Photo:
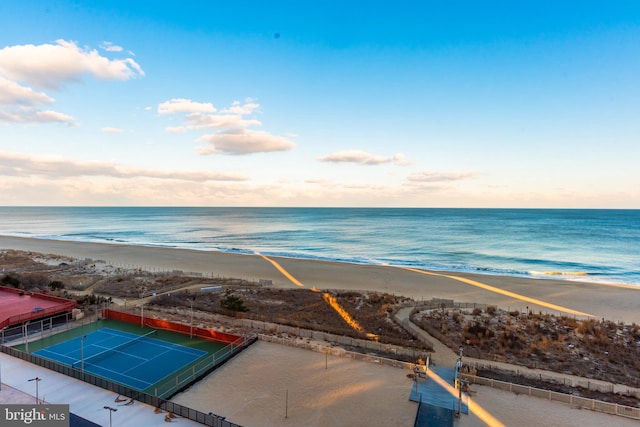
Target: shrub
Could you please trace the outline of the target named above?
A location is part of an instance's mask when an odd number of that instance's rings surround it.
[[[19,279],[7,274],[1,279],[0,280],[0,284],[5,285],[3,286],[8,286],[12,287],[17,288],[20,286],[21,282]]]
[[[221,307],[228,310],[238,312],[245,312],[250,310],[245,306],[242,298],[232,294],[228,290],[225,298],[220,300]]]
[[[57,280],[55,281],[50,282],[49,287],[52,291],[64,289],[65,288],[65,284],[62,282]]]

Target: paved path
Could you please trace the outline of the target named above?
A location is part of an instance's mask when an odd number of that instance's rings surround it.
[[[414,306],[401,308],[395,315],[397,321],[402,325],[409,328],[415,333],[419,335],[422,339],[432,344],[433,348],[433,352],[431,356],[431,360],[435,365],[450,368],[454,368],[458,357],[456,353],[413,323],[410,319],[411,312],[413,311]]]

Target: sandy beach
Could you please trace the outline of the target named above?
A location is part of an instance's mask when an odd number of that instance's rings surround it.
[[[275,287],[290,288],[302,285],[307,288],[375,290],[427,300],[434,297],[497,305],[505,308],[554,312],[547,303],[609,319],[638,322],[637,306],[640,289],[592,283],[439,272],[423,272],[387,266],[360,265],[271,257],[272,262],[258,255],[245,255],[176,249],[5,237],[0,237],[0,249],[14,249],[98,260],[126,269],[140,268],[152,271],[178,270],[201,273],[206,276],[236,277],[251,280],[270,279]],[[326,360],[324,354],[268,343],[260,342],[176,399],[199,410],[214,410],[244,425],[412,425],[416,404],[407,400],[411,385],[404,370],[334,357]],[[579,417],[581,425],[605,425],[613,421],[629,426],[635,422],[589,411],[580,411],[561,404],[480,387],[474,400],[507,425],[518,423],[528,426],[550,421],[554,425],[571,424]],[[468,415],[461,420],[461,426],[480,426],[485,424],[475,416]],[[543,305],[532,303],[531,299],[539,300]]]
[[[637,306],[640,301],[640,287],[611,285],[578,281],[522,278],[474,274],[434,272],[438,275],[427,275],[397,267],[351,264],[299,259],[270,257],[306,287],[325,289],[349,289],[382,291],[424,300],[435,297],[453,299],[457,301],[491,304],[504,308],[559,313],[564,312],[531,301],[531,299],[614,321],[640,322]],[[201,273],[206,276],[216,276],[240,278],[251,280],[270,279],[275,287],[298,287],[269,262],[258,255],[246,255],[194,250],[35,239],[0,236],[0,248],[25,250],[99,260],[125,268],[141,268],[153,271],[178,270]],[[469,281],[485,285],[487,288],[467,283]]]
[[[640,300],[640,287],[622,286],[563,280],[518,278],[502,276],[438,272],[436,277],[396,267],[364,265],[273,257],[281,266],[306,287],[314,287],[322,289],[350,289],[382,291],[425,300],[435,297],[453,299],[457,301],[493,304],[504,308],[562,313],[544,306],[475,286],[442,275],[447,275],[470,280],[501,290],[589,314],[595,317],[618,321],[637,322],[640,318],[637,311],[637,305]],[[1,236],[0,248],[26,250],[84,258],[100,259],[124,268],[141,268],[153,271],[180,270],[188,272],[197,272],[207,276],[216,276],[242,278],[250,280],[270,279],[275,287],[297,287],[270,263],[260,256],[180,249],[21,238]]]

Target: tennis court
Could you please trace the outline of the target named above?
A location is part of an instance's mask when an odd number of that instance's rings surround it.
[[[33,352],[33,353],[99,376],[107,378],[141,391],[146,389],[163,379],[177,372],[185,366],[195,361],[208,352],[153,338],[157,331],[152,331],[143,336],[109,328],[103,328]]]

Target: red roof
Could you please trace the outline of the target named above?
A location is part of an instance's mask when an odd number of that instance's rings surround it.
[[[43,294],[28,292],[12,288],[0,287],[0,328],[51,315],[68,311],[76,307],[75,301]]]

